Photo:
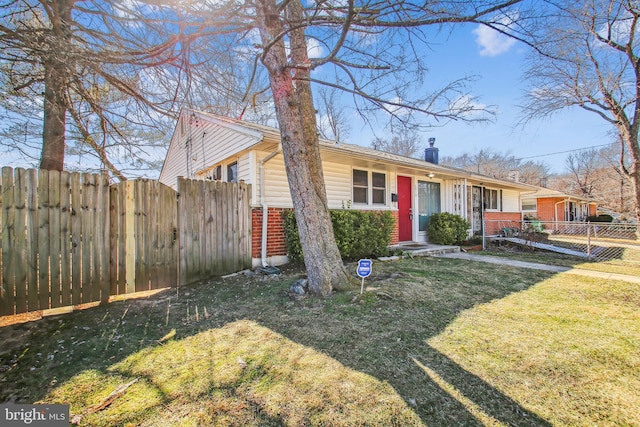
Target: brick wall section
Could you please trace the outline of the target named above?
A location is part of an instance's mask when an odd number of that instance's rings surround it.
[[[509,221],[514,221],[516,226],[519,225],[522,218],[520,212],[484,212],[484,219],[488,222],[484,223],[486,224],[485,235],[495,235],[499,234],[500,230],[507,225],[499,221],[503,221],[506,223]]]
[[[281,213],[289,209],[277,208],[269,208],[268,221],[268,225],[267,252],[267,256],[282,256],[287,254],[285,238],[284,220]]]
[[[281,213],[289,209],[279,208],[268,208],[267,245],[267,257],[274,256],[282,256],[287,254],[285,239],[284,222]],[[252,258],[261,258],[262,224],[262,208],[252,208]]]
[[[394,218],[395,222],[391,235],[391,240],[390,245],[395,245],[399,243],[399,238],[398,217],[398,211],[392,211],[392,214]]]
[[[261,249],[262,227],[262,208],[253,208],[252,211],[252,258],[261,258]]]
[[[537,204],[537,218],[546,221],[565,221],[564,203],[559,203],[565,200],[562,198],[545,198],[543,199],[538,199]],[[597,206],[594,204],[589,204],[589,215],[595,215]],[[554,214],[554,208],[555,210],[555,217]]]
[[[274,256],[282,256],[287,254],[285,239],[284,221],[282,217],[282,212],[290,209],[280,208],[268,208],[268,216],[267,257]],[[252,258],[261,258],[262,223],[262,208],[252,208]],[[395,220],[395,224],[391,236],[391,244],[397,244],[399,240],[399,234],[397,222],[398,211],[393,211],[392,213]]]
[[[560,221],[564,221],[564,204],[558,204],[556,208],[557,202],[561,202],[565,199],[561,198],[541,198],[537,200],[537,218],[544,221],[552,221],[556,220]],[[556,215],[554,217],[554,209],[557,209]]]

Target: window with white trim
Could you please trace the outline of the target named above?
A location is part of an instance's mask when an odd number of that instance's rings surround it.
[[[379,205],[386,205],[386,195],[387,191],[386,180],[386,174],[378,172],[371,172],[363,170],[353,169],[352,178],[352,199],[354,204]]]
[[[484,188],[484,206],[485,210],[497,210],[500,208],[499,203],[499,194],[498,190],[494,189]]]
[[[368,172],[354,169],[353,172],[353,202],[355,203],[368,204]]]
[[[227,182],[238,182],[237,169],[237,162],[234,162],[234,163],[227,165]]]
[[[383,173],[372,172],[372,203],[375,204],[385,205],[386,197],[385,198],[386,190],[386,175]]]
[[[521,204],[521,210],[524,211],[531,211],[536,212],[537,210],[537,199],[522,199]]]
[[[215,181],[220,181],[222,178],[222,167],[221,165],[217,165],[212,171],[209,178]]]

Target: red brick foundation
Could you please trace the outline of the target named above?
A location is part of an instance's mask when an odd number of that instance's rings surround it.
[[[391,234],[391,240],[390,245],[395,245],[399,243],[399,238],[398,217],[398,211],[396,210],[397,211],[392,211],[392,214],[394,218],[395,223]]]
[[[500,230],[504,227],[506,222],[514,220],[515,224],[519,224],[522,219],[520,212],[484,212],[485,226],[486,227],[484,231],[486,235],[495,235],[499,234]]]
[[[268,208],[267,229],[267,257],[276,256],[285,256],[287,252],[285,240],[284,221],[282,217],[282,212],[290,209],[278,208]],[[262,221],[263,217],[262,208],[253,208],[252,213],[252,258],[261,258],[262,226]]]

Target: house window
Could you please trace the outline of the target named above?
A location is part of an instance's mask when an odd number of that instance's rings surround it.
[[[237,162],[234,162],[234,163],[227,165],[227,182],[236,182],[238,181],[237,170]]]
[[[487,210],[499,210],[499,197],[498,190],[485,188],[484,191],[484,208]]]
[[[537,200],[535,199],[523,199],[521,203],[521,210],[524,211],[537,211]]]
[[[211,180],[217,181],[222,179],[221,175],[222,171],[222,169],[221,165],[219,165],[212,169],[212,171],[210,177]]]
[[[359,170],[353,169],[353,202],[359,204],[368,204],[371,199],[371,204],[378,205],[386,205],[386,174],[382,173]]]
[[[419,232],[426,232],[428,228],[428,224],[430,216],[441,211],[441,206],[440,183],[418,181],[418,212]]]
[[[354,169],[353,172],[353,202],[357,203],[368,204],[368,172]]]
[[[386,174],[373,172],[372,175],[372,200],[373,204],[385,204],[386,184]]]

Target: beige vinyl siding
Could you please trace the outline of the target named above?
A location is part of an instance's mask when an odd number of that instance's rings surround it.
[[[393,171],[389,171],[388,174],[389,195],[389,201],[390,199],[390,194],[393,193],[397,193],[397,176],[398,176],[397,172]]]
[[[246,183],[251,184],[251,194],[250,203],[254,204],[254,201],[258,200],[257,184],[259,179],[258,175],[259,173],[257,162],[257,158],[258,152],[254,151],[251,151],[246,154],[246,165],[241,170],[241,179],[245,181]]]
[[[444,182],[441,182],[441,211],[455,213],[454,200],[454,185],[459,184],[457,180],[448,180]]]
[[[518,191],[504,189],[506,190],[502,190],[502,212],[520,212],[520,195]]]
[[[351,192],[351,167],[347,165],[327,162],[323,162],[323,171],[325,179],[326,188],[328,203],[330,209],[339,209],[348,204],[352,197]]]
[[[279,154],[267,162],[264,166],[264,173],[265,185],[267,189],[265,196],[265,202],[272,207],[293,207],[292,203],[282,153]],[[260,161],[270,153],[261,153],[257,162],[259,168]],[[260,203],[260,193],[257,193],[257,200],[253,201],[256,204]],[[256,181],[259,181],[259,171],[256,175]],[[258,190],[263,191],[260,187]]]
[[[173,138],[176,139],[172,141],[159,178],[160,182],[177,190],[177,176],[187,176],[187,163],[186,158],[187,154],[184,148],[184,139],[178,137],[180,131],[175,131]]]
[[[268,153],[261,151],[252,151],[251,154],[252,166],[255,171],[255,173],[252,177],[248,182],[252,184],[252,197],[251,201],[252,205],[257,206],[260,202],[260,195],[262,190],[260,186],[260,167],[259,169],[260,162]]]
[[[252,177],[252,168],[251,155],[248,153],[239,157],[237,161],[238,163],[238,181],[244,181],[247,183],[251,183]]]
[[[194,146],[193,150],[193,167],[195,172],[202,171],[211,166],[217,164],[226,159],[233,157],[247,146],[252,145],[257,142],[255,139],[232,131],[213,124],[207,123],[192,138]]]
[[[214,122],[198,119],[198,126],[189,126],[190,115],[182,115],[176,127],[170,149],[167,155],[159,180],[163,183],[175,189],[177,182],[177,177],[193,178],[202,174],[205,169],[220,162],[253,145],[260,141],[261,137],[256,133],[243,133],[227,127],[223,127]]]
[[[324,161],[323,166],[323,172],[325,180],[328,203],[330,209],[339,209],[348,205],[352,198],[351,178],[352,168],[348,165]],[[282,153],[265,163],[264,173],[267,190],[265,201],[270,207],[293,207],[289,190]],[[256,172],[255,176],[256,184],[255,198],[253,204],[260,204],[259,163],[270,153],[258,152],[256,156]],[[390,185],[394,185],[395,175],[384,171],[379,171],[387,174],[387,188],[386,199],[388,208],[390,196]],[[383,205],[374,205],[370,206],[353,206],[354,208],[367,209],[385,209]]]

